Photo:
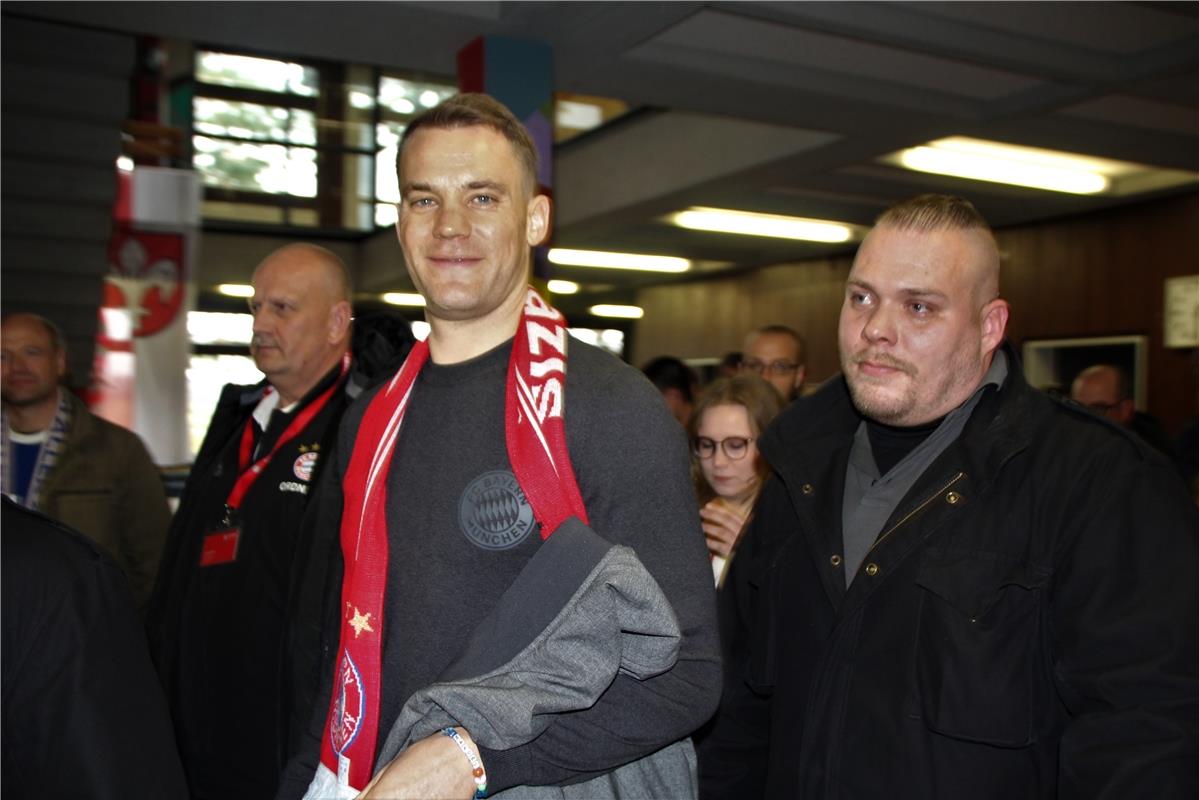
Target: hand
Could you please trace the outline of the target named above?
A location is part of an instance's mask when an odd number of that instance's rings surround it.
[[[700,514],[708,548],[711,554],[728,558],[735,546],[749,516],[740,513],[719,497],[710,501],[701,508]]]
[[[453,740],[439,732],[411,745],[379,772],[356,800],[426,800],[430,798],[470,800],[476,791],[470,763]],[[459,726],[458,731],[478,756],[478,751],[467,731]]]

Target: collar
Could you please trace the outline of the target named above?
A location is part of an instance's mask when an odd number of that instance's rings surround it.
[[[337,364],[322,377],[301,399],[283,407],[279,406],[279,392],[272,386],[267,384],[251,414],[261,430],[265,430],[273,412],[278,411],[284,414],[289,414],[305,406],[322,393],[341,376],[343,368],[343,360],[339,360]]]

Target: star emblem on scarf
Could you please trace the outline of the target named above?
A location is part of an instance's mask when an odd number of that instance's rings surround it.
[[[353,615],[348,624],[355,630],[355,638],[358,638],[362,632],[374,632],[374,630],[370,625],[370,621],[371,613],[362,614],[355,605]]]

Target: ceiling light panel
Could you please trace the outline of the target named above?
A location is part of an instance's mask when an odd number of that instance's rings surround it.
[[[629,305],[605,304],[597,304],[589,307],[589,311],[592,315],[602,317],[630,319],[641,319],[645,313],[641,307]]]
[[[382,300],[389,304],[400,306],[422,307],[426,304],[423,296],[418,293],[400,292],[390,292],[382,295]]]
[[[1101,194],[1115,196],[1129,195],[1154,189],[1194,182],[1196,174],[1059,151],[1013,145],[964,137],[949,137],[884,156],[881,162],[915,171],[1042,190],[1083,195]]]
[[[703,207],[694,207],[672,215],[668,218],[675,226],[696,230],[830,243],[849,242],[854,236],[854,227],[847,224],[824,220]]]
[[[614,252],[553,248],[548,253],[549,261],[557,265],[646,271],[652,272],[679,273],[689,271],[692,263],[686,259],[675,257]]]
[[[254,290],[253,286],[245,284],[220,284],[216,287],[219,293],[227,296],[243,298],[251,298],[254,294]]]

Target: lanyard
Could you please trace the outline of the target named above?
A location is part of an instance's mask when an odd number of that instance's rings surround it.
[[[246,422],[242,435],[239,452],[239,476],[228,496],[226,503],[228,509],[237,511],[246,494],[277,452],[300,433],[324,407],[341,384],[350,364],[350,357],[348,353],[343,356],[340,374],[331,386],[299,412],[266,455],[251,464],[254,436],[253,429],[255,421],[252,415]],[[268,391],[274,390],[268,387]]]

